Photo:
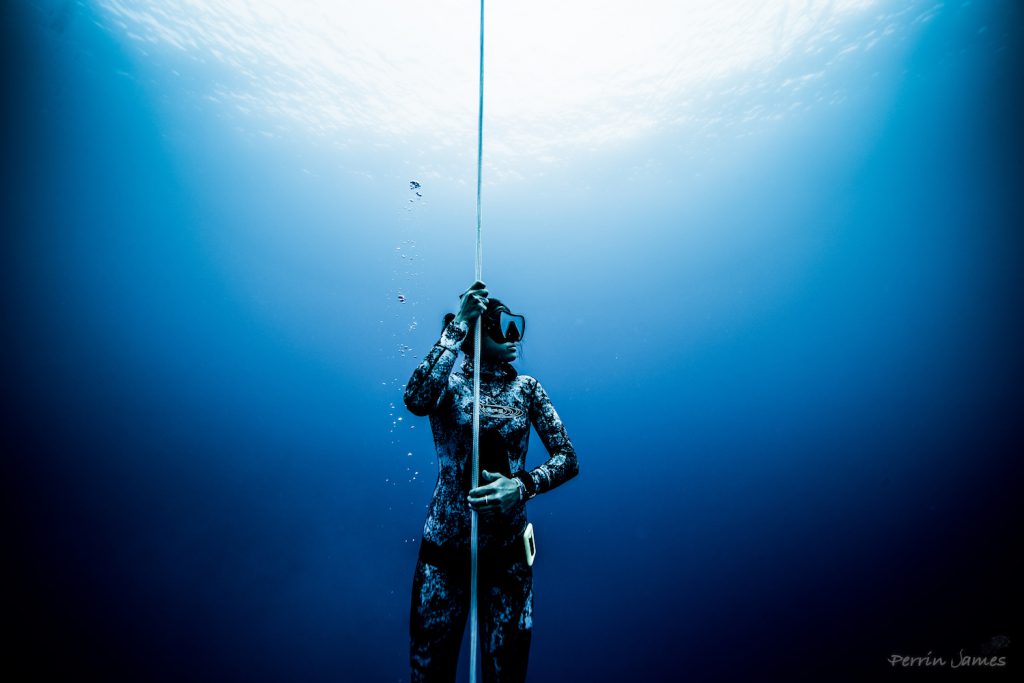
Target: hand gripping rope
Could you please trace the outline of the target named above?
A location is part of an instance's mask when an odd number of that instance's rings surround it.
[[[480,24],[479,73],[477,177],[476,188],[476,242],[475,275],[476,281],[482,282],[481,198],[484,85],[484,0],[480,0]],[[478,571],[478,513],[474,507],[471,511],[471,536],[470,540],[471,560],[470,609],[470,683],[476,683],[477,677],[478,631],[478,601],[477,597]],[[479,438],[481,342],[482,326],[479,317],[475,326],[473,376],[473,393],[474,405],[472,429],[472,455],[471,488],[476,488],[479,484]]]

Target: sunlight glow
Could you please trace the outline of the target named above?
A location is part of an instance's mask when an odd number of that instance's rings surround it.
[[[489,154],[555,160],[571,147],[613,144],[670,124],[698,127],[725,119],[740,122],[783,116],[787,108],[834,100],[837,92],[813,88],[835,61],[868,49],[907,20],[898,13],[881,14],[874,0],[837,0],[833,2],[743,2],[654,0],[640,4],[599,0],[491,2],[487,9],[487,124]],[[431,149],[462,146],[475,128],[478,5],[462,0],[431,2],[342,2],[326,0],[216,0],[99,0],[112,25],[147,52],[180,53],[197,65],[200,95],[246,118],[266,136],[302,130],[340,144],[371,138],[378,144],[397,145],[414,138]],[[745,93],[758,92],[757,106],[735,107]]]

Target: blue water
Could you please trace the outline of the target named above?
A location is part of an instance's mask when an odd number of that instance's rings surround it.
[[[538,540],[530,681],[875,680],[891,672],[889,655],[980,653],[999,635],[1020,642],[1017,543],[1024,294],[1021,225],[1021,8],[1006,2],[910,3],[872,47],[830,64],[806,102],[735,74],[696,124],[665,119],[623,141],[558,146],[554,160],[539,161],[496,136],[485,189],[485,279],[493,293],[530,321],[519,369],[543,381],[580,455],[580,477],[530,503]],[[400,389],[473,276],[474,110],[465,104],[448,147],[422,137],[340,127],[311,135],[300,122],[229,109],[214,87],[230,78],[220,65],[137,37],[106,3],[38,2],[4,4],[3,344],[5,512],[8,542],[5,621],[19,632],[12,651],[37,671],[107,680],[406,681],[409,596],[419,534],[436,473],[428,424],[403,410]],[[380,57],[378,81],[402,67]],[[877,9],[850,20],[869,31]],[[544,460],[543,444],[533,438],[531,465]],[[818,71],[811,53],[798,58],[803,71]]]

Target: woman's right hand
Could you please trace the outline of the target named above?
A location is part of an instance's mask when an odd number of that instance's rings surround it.
[[[487,307],[487,296],[488,292],[483,282],[477,281],[460,296],[461,302],[460,309],[456,316],[455,321],[471,322],[485,311]]]

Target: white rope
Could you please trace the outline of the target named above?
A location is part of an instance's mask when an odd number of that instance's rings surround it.
[[[480,0],[480,24],[479,75],[477,176],[476,193],[476,243],[475,276],[476,281],[482,282],[481,195],[483,128],[484,82],[484,0]],[[477,596],[478,574],[478,514],[476,509],[471,509],[471,537],[470,541],[471,559],[470,604],[470,683],[476,683],[477,677],[478,631],[478,603]],[[472,430],[472,455],[471,488],[476,488],[479,484],[479,431],[481,346],[482,320],[478,317],[475,326],[473,376],[473,386],[474,406]]]

